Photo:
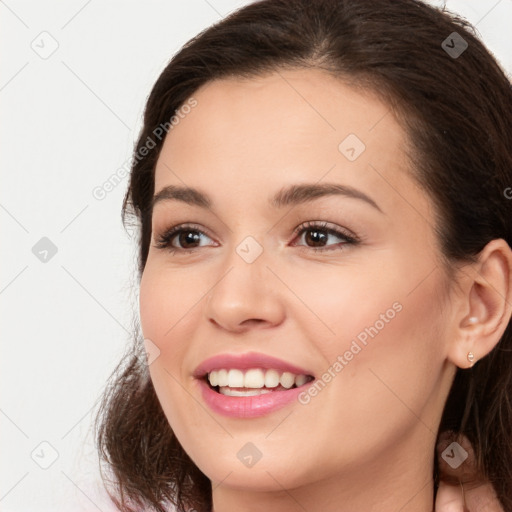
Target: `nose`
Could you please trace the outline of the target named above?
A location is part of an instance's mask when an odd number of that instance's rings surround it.
[[[282,293],[279,281],[268,267],[268,259],[264,250],[254,261],[240,256],[238,252],[234,251],[228,258],[206,299],[204,312],[208,321],[221,328],[234,332],[242,332],[254,328],[267,328],[279,325],[284,320],[284,306],[281,294]]]

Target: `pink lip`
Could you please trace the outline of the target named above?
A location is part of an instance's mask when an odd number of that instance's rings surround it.
[[[239,354],[221,354],[210,358],[202,362],[196,369],[193,374],[195,378],[201,378],[213,370],[224,369],[247,369],[251,368],[274,369],[284,372],[288,372],[297,374],[313,375],[310,371],[265,354],[254,352]]]
[[[201,389],[202,397],[211,410],[222,415],[227,416],[241,418],[253,418],[265,415],[280,409],[294,401],[298,402],[298,395],[311,385],[312,381],[301,386],[284,391],[274,391],[264,394],[255,396],[239,397],[227,396],[214,391],[205,380],[201,379],[198,382]]]
[[[290,372],[296,374],[313,375],[310,371],[265,354],[254,352],[241,354],[221,354],[210,358],[202,362],[196,369],[193,374],[198,380],[203,399],[212,411],[226,416],[242,418],[252,418],[261,416],[277,410],[296,400],[298,396],[312,381],[308,382],[302,386],[286,390],[274,391],[265,394],[245,397],[233,396],[227,396],[217,392],[210,387],[204,376],[213,370],[234,368],[242,370],[252,368],[273,369],[283,372]]]

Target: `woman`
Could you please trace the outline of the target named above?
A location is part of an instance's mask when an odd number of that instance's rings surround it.
[[[511,356],[512,272],[512,195],[511,90],[507,76],[464,21],[414,0],[272,0],[249,4],[186,43],[158,78],[148,100],[122,213],[134,215],[139,227],[140,326],[132,352],[120,366],[98,417],[98,444],[113,476],[119,510],[137,510],[144,506],[161,511],[172,503],[179,510],[343,511],[348,510],[410,511],[455,510],[454,505],[479,510],[512,510]]]

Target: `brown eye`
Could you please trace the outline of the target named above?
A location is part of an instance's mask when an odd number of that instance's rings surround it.
[[[188,244],[194,244],[200,242],[200,235],[197,231],[187,230],[182,230],[176,234],[173,238],[176,238],[178,240],[181,247],[180,248],[188,249],[192,248]]]
[[[315,246],[319,246],[317,245],[323,246],[327,242],[329,235],[325,230],[319,230],[310,228],[304,231],[305,235],[306,235],[304,239],[307,243],[311,242]]]
[[[315,251],[328,251],[337,249],[349,244],[354,245],[358,243],[358,239],[354,236],[337,229],[327,227],[327,223],[317,223],[311,222],[300,226],[295,231],[298,237],[300,238],[304,235],[304,240],[306,244],[305,248],[314,250]],[[336,243],[327,245],[330,237],[341,239],[343,241]]]
[[[209,238],[205,232],[192,226],[183,225],[179,225],[168,230],[158,237],[155,247],[159,249],[166,249],[172,253],[178,251],[191,252],[200,247],[201,237],[205,237]],[[175,246],[177,242],[179,246]]]

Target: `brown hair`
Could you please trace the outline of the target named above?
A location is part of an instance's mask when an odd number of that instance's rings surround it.
[[[245,6],[204,31],[184,45],[162,72],[148,98],[122,213],[124,225],[128,212],[138,227],[139,280],[146,264],[151,234],[151,202],[154,191],[154,171],[164,137],[142,158],[139,152],[149,138],[155,139],[155,129],[168,121],[199,87],[214,79],[230,77],[253,77],[284,68],[321,68],[359,89],[375,93],[389,106],[405,128],[409,139],[407,149],[413,176],[430,196],[436,208],[436,233],[447,270],[458,262],[472,262],[489,241],[502,237],[512,247],[512,216],[505,190],[512,185],[512,91],[507,75],[478,38],[469,22],[452,13],[436,9],[417,0],[264,0]],[[146,507],[162,512],[170,502],[180,511],[193,506],[198,512],[211,510],[211,483],[186,454],[171,429],[159,403],[141,355],[141,334],[136,326],[133,345],[113,373],[96,418],[97,441],[102,459],[113,476],[114,500],[120,510],[131,511]],[[497,347],[468,371],[458,368],[439,429],[465,433],[474,447],[478,465],[493,484],[504,509],[512,511],[512,329],[510,321]],[[468,45],[466,49],[453,39],[456,31]],[[434,478],[438,478],[437,463]]]

